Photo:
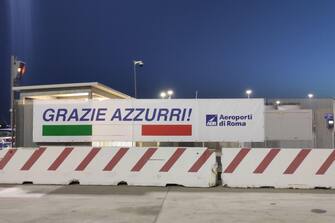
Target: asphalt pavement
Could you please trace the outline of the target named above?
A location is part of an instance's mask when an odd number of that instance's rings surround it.
[[[208,188],[159,187],[109,186],[93,186],[71,185],[67,186],[45,185],[0,185],[0,223],[5,222],[41,222],[45,223],[54,222],[78,222],[82,223],[99,222],[111,222],[122,223],[126,222],[147,223],[173,223],[236,222],[307,222],[334,222],[335,216],[335,190],[266,189],[236,189],[220,187]]]

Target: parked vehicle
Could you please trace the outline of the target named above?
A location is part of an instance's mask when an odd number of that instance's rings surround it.
[[[6,128],[4,129],[0,129],[0,149],[7,148],[7,147],[11,147],[12,145],[12,130],[10,128]]]

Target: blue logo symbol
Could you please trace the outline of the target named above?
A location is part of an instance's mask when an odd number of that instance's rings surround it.
[[[207,114],[209,115],[206,115],[206,126],[217,126],[218,124],[218,115],[211,114]]]
[[[334,115],[331,113],[326,113],[324,117],[326,120],[334,119]]]

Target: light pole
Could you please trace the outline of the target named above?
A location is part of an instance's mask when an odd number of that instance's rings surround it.
[[[11,140],[12,146],[15,145],[16,147],[16,121],[15,114],[16,110],[15,101],[15,96],[13,88],[17,85],[18,81],[22,78],[26,70],[26,65],[24,62],[17,60],[16,56],[11,56],[11,66],[10,85],[11,83],[10,90],[10,98],[11,102],[10,109],[10,120],[12,132]]]
[[[308,99],[310,110],[311,108],[313,118],[312,120],[312,124],[313,140],[313,147],[316,148],[316,131],[315,116],[315,112],[311,102],[313,101],[309,100]],[[308,93],[307,97],[310,99],[313,99],[314,98],[314,94],[312,93]]]
[[[134,79],[134,97],[137,98],[137,86],[136,67],[138,65],[141,67],[143,67],[144,64],[143,61],[139,60],[134,60],[133,63]]]
[[[251,89],[247,89],[245,92],[248,98],[250,98],[251,93],[252,95],[252,90]]]

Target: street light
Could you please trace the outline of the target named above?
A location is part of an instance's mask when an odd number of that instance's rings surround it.
[[[277,106],[281,104],[281,101],[278,100],[275,102]]]
[[[165,98],[167,96],[166,92],[161,92],[160,95],[161,98]]]
[[[307,95],[309,99],[310,99],[314,98],[314,94],[310,93]]]
[[[244,92],[246,93],[248,98],[250,98],[251,93],[252,95],[252,90],[250,89],[248,89]]]
[[[137,97],[137,87],[136,72],[136,67],[137,65],[141,67],[143,67],[144,64],[143,61],[139,60],[134,60],[133,62],[134,78],[134,95],[136,99]]]
[[[168,99],[172,99],[171,98],[174,93],[173,90],[170,89],[166,91],[162,91],[160,94],[161,99],[162,98],[166,98],[167,96]]]
[[[168,90],[167,93],[169,99],[171,99],[172,95],[174,94],[173,90]]]

